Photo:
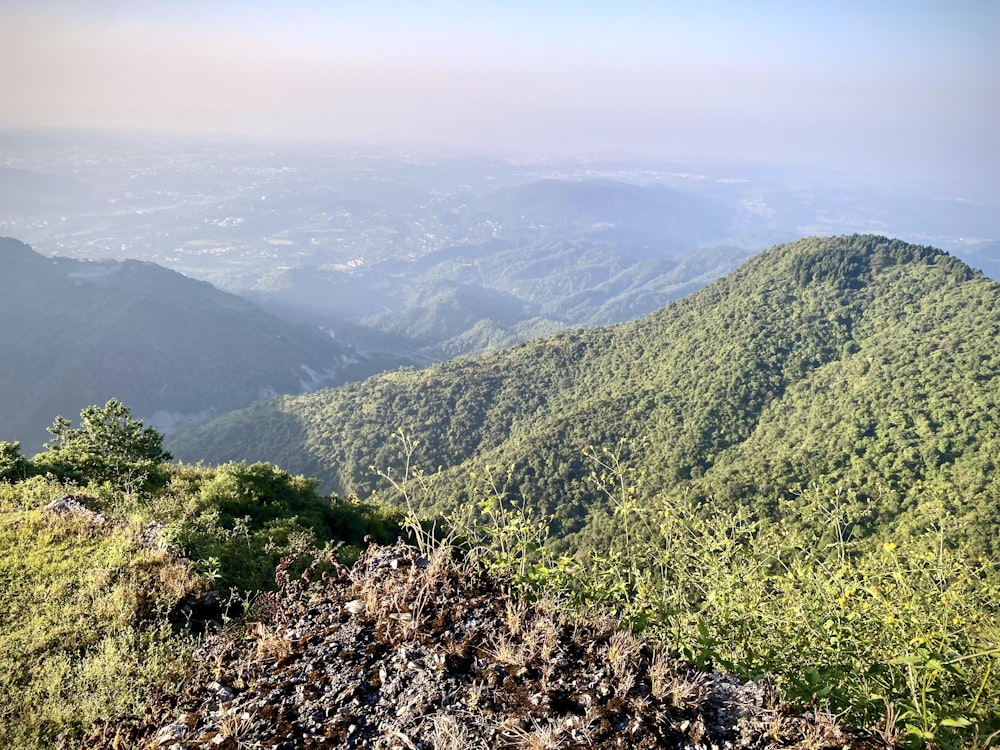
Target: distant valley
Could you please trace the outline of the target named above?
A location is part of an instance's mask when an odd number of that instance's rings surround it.
[[[0,237],[0,351],[0,440],[19,441],[27,453],[40,449],[47,436],[44,429],[58,415],[73,417],[84,407],[116,397],[127,401],[138,415],[168,433],[272,395],[301,392],[379,371],[386,363],[361,355],[316,329],[287,322],[234,295],[145,261],[86,261],[42,256],[17,240]]]
[[[481,350],[512,345],[568,327],[619,322],[643,316],[725,274],[764,247],[808,235],[875,232],[944,248],[995,277],[1000,275],[1000,197],[977,185],[928,185],[900,180],[845,178],[836,174],[761,165],[523,160],[402,150],[380,153],[356,148],[195,140],[188,142],[0,133],[0,197],[0,232],[31,243],[40,253],[73,257],[149,260],[248,297],[269,310],[332,333],[344,345],[392,352],[395,364],[423,364]]]

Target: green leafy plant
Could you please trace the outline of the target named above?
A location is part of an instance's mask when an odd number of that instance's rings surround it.
[[[80,412],[80,426],[75,428],[67,418],[57,417],[49,430],[53,437],[46,445],[47,451],[35,457],[32,462],[40,472],[50,471],[57,476],[99,486],[106,484],[130,494],[149,491],[162,486],[169,477],[164,465],[172,458],[162,447],[163,437],[159,432],[133,417],[130,408],[115,398],[102,407],[90,406]]]
[[[891,736],[905,736],[912,746],[958,747],[976,737],[988,737],[1000,727],[1000,687],[996,667],[1000,629],[997,622],[998,574],[991,560],[948,547],[942,517],[918,536],[856,541],[851,530],[869,515],[866,501],[827,486],[808,488],[785,501],[780,522],[767,524],[744,507],[731,512],[705,505],[685,494],[658,494],[655,505],[627,509],[635,515],[630,544],[618,544],[592,560],[585,589],[589,598],[615,608],[624,620],[703,667],[720,666],[749,678],[773,675],[787,698],[804,706],[819,703],[863,726],[882,727]],[[607,460],[601,452],[597,479],[620,494],[635,474],[633,467]],[[814,514],[822,523],[801,523],[801,514]]]
[[[455,529],[436,518],[428,520],[420,513],[419,503],[428,495],[438,473],[428,474],[418,463],[416,454],[421,442],[399,427],[392,435],[392,439],[398,444],[403,460],[401,472],[397,474],[390,468],[382,469],[371,465],[370,470],[386,481],[392,493],[388,499],[402,505],[405,510],[403,526],[410,538],[424,557],[430,559],[449,550],[454,540]]]

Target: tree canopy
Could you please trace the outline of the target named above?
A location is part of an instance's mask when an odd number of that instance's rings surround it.
[[[161,484],[166,480],[162,465],[171,460],[171,455],[163,449],[163,436],[152,427],[145,427],[143,421],[134,418],[129,407],[117,399],[111,399],[103,406],[89,406],[81,411],[79,427],[73,427],[69,419],[59,416],[48,430],[54,437],[45,446],[47,450],[35,458],[34,463],[58,476],[98,484],[109,484],[119,489],[138,490]]]

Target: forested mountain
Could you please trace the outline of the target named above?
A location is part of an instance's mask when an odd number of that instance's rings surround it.
[[[590,709],[651,716],[631,736],[654,747],[693,741],[733,741],[732,716],[751,729],[748,742],[810,746],[986,747],[1000,729],[997,669],[997,344],[1000,286],[940,251],[871,235],[780,245],[703,291],[634,323],[560,334],[503,352],[383,375],[355,385],[261,403],[167,446],[190,458],[224,443],[236,457],[258,454],[362,493],[382,479],[372,501],[322,496],[315,481],[263,463],[168,464],[161,437],[116,400],[81,410],[79,426],[58,419],[48,451],[30,458],[0,440],[0,578],[15,584],[0,587],[0,746],[41,747],[184,742],[326,741],[383,736],[406,715],[405,735],[441,745],[437,707],[463,694],[474,735],[448,730],[448,746],[475,744],[462,737],[495,737],[516,708],[536,726],[574,727],[571,744],[617,743],[620,727]],[[8,266],[48,264],[136,283],[127,264],[73,264],[41,258],[15,243]],[[462,508],[441,526],[418,511]],[[622,631],[590,629],[587,612]],[[743,704],[757,706],[764,721],[748,724]],[[831,715],[869,730],[840,732]],[[762,686],[739,685],[732,676],[768,680]],[[360,704],[368,720],[345,727]],[[779,707],[810,711],[802,722]]]
[[[639,494],[685,492],[721,505],[749,504],[771,518],[810,484],[830,485],[859,510],[869,502],[881,532],[925,526],[947,517],[949,533],[988,548],[998,539],[996,458],[1000,444],[1000,396],[994,384],[1000,360],[1000,286],[940,250],[868,235],[808,239],[772,248],[709,287],[633,323],[567,333],[476,358],[453,361],[421,371],[398,371],[335,389],[266,401],[191,431],[171,443],[171,450],[184,460],[271,460],[294,472],[320,477],[327,489],[365,494],[378,483],[370,467],[401,471],[407,461],[394,431],[401,429],[418,443],[413,459],[426,469],[444,468],[425,500],[443,507],[466,498],[472,472],[512,465],[510,494],[554,515],[553,529],[560,533],[609,534],[608,500],[587,478],[594,464],[583,454],[587,446],[608,447],[617,457],[646,472]]]
[[[151,263],[132,261],[87,262],[42,256],[17,240],[0,238],[0,394],[0,440],[20,440],[26,453],[40,448],[55,414],[76,415],[83,407],[117,397],[128,400],[138,414],[164,431],[197,422],[272,394],[302,392],[324,384],[341,383],[349,370],[363,366],[349,350],[319,331],[288,323],[235,296]]]

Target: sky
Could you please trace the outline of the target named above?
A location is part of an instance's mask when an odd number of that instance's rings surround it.
[[[524,155],[685,159],[734,159],[888,171],[916,177],[944,175],[996,181],[1000,162],[1000,2],[993,0],[694,1],[439,1],[251,0],[0,0],[0,129],[80,128],[337,140],[371,144],[426,144]]]

